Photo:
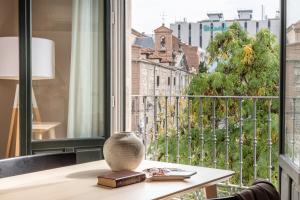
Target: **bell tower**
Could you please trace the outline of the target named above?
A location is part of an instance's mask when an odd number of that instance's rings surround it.
[[[155,52],[159,54],[161,56],[167,58],[171,58],[172,56],[173,47],[172,38],[172,30],[164,26],[166,25],[162,24],[163,25],[154,30],[155,36]]]

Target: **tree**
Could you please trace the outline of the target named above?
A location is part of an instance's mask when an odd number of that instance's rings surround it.
[[[279,92],[279,46],[275,36],[267,29],[264,29],[257,33],[256,37],[251,37],[242,29],[238,23],[235,23],[230,26],[228,30],[223,33],[218,33],[210,43],[207,49],[209,56],[209,64],[217,63],[217,67],[214,73],[201,74],[193,79],[190,85],[188,93],[191,95],[233,95],[256,96],[277,96]]]
[[[218,33],[210,43],[207,49],[209,65],[213,64],[217,66],[214,72],[211,73],[204,69],[205,65],[200,67],[200,73],[192,79],[187,91],[188,95],[225,96],[279,96],[279,46],[275,36],[267,29],[262,30],[257,33],[255,37],[251,37],[242,29],[238,23],[233,23],[224,33]],[[272,162],[274,165],[272,171],[272,179],[275,184],[278,177],[277,167],[278,159],[278,118],[279,102],[266,101],[257,101],[257,149],[258,177],[268,178],[268,159],[269,155],[268,142],[268,124],[271,127],[273,148],[272,155]],[[204,136],[205,145],[204,146],[204,165],[213,167],[213,161],[212,150],[216,147],[217,151],[217,167],[226,168],[225,157],[225,131],[222,127],[225,119],[225,99],[216,99],[216,122],[215,126],[217,139],[217,145],[215,146],[212,134],[212,121],[214,118],[212,114],[213,103],[212,99],[203,101],[203,110],[204,116],[203,120]],[[242,101],[243,135],[243,183],[249,186],[253,180],[253,144],[254,140],[253,133],[253,111],[254,101],[251,99]],[[230,158],[229,168],[239,172],[239,145],[240,129],[239,122],[240,118],[239,105],[239,100],[230,100],[228,106],[230,139],[229,146]],[[191,117],[192,155],[192,164],[199,164],[201,160],[199,153],[201,150],[201,146],[199,138],[199,103],[198,99],[191,99]],[[183,163],[189,163],[187,146],[189,138],[187,134],[187,104],[185,101],[185,106],[179,106],[183,110],[180,114],[180,137],[181,159]],[[170,128],[169,147],[169,161],[176,162],[176,131],[171,126],[173,119],[168,122]],[[160,132],[158,140],[158,158],[162,160],[165,158],[165,140],[164,131]],[[271,107],[271,124],[268,123],[268,111],[270,105]],[[239,182],[237,175],[232,181],[238,184]],[[154,146],[151,144],[149,152],[153,151]],[[174,115],[169,108],[168,114]],[[163,123],[159,125],[163,128]]]
[[[209,56],[209,63],[218,65],[213,73],[200,74],[193,79],[188,90],[189,95],[244,96],[279,96],[279,45],[275,37],[268,29],[264,29],[257,33],[255,37],[251,37],[242,29],[238,23],[233,23],[226,32],[217,34],[210,43],[207,49]],[[257,161],[259,165],[258,177],[267,177],[268,173],[268,161],[269,151],[267,147],[268,141],[267,119],[269,106],[272,106],[271,124],[272,142],[274,144],[272,153],[273,163],[277,164],[278,155],[276,149],[278,149],[278,118],[279,102],[267,101],[257,101],[257,109],[259,113],[257,116],[257,125],[258,145]],[[243,134],[244,145],[243,148],[244,172],[243,176],[245,183],[250,184],[253,178],[253,129],[253,100],[244,100],[243,105],[242,114],[244,119]],[[238,107],[240,102],[232,100],[229,104],[229,119],[232,123],[229,127],[231,137],[230,150],[237,153],[231,155],[231,168],[239,172],[239,159],[238,150],[239,132],[240,128],[238,124],[240,119]],[[224,148],[222,145],[225,139],[224,134],[218,128],[225,116],[224,101],[217,99],[216,105],[217,117],[216,127],[219,132],[218,143],[221,143],[217,147],[219,151],[218,156],[220,158],[224,157]],[[206,129],[211,129],[212,112],[208,111],[212,109],[211,101],[205,104],[207,111]],[[212,144],[207,147],[206,152],[209,153],[213,144],[209,135],[206,142]],[[273,167],[273,181],[276,181],[278,173],[276,172],[277,167]],[[195,113],[198,108],[197,103],[194,102]]]
[[[204,62],[206,61],[201,61],[199,65],[199,73],[208,73],[208,67],[206,63]]]

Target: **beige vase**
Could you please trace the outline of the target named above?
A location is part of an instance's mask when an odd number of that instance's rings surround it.
[[[129,170],[133,170],[137,168],[143,159],[145,150],[144,151],[144,146],[141,140],[132,132],[122,132],[114,134],[105,142],[103,151],[104,153],[104,157],[107,163],[113,171]]]

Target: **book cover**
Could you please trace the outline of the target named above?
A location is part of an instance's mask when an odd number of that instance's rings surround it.
[[[174,168],[150,168],[143,170],[146,174],[147,179],[151,181],[177,180],[181,180],[189,178],[197,173],[198,172],[192,171],[187,171],[182,169]]]
[[[116,172],[109,172],[100,176],[98,176],[98,185],[100,185],[115,188],[124,186],[132,184],[141,182],[145,180],[146,178],[146,177],[145,173],[141,172],[125,171],[120,171]]]

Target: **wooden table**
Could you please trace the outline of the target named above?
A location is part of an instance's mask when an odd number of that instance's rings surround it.
[[[183,169],[197,171],[197,174],[191,178],[184,181],[152,182],[144,182],[114,189],[97,186],[97,176],[110,170],[104,160],[59,168],[22,175],[0,179],[0,200],[20,200],[18,199],[36,200],[40,199],[47,200],[98,200],[102,199],[109,200],[132,200],[155,199],[168,199],[174,197],[206,187],[207,194],[209,198],[215,196],[216,189],[215,184],[229,179],[234,173],[233,171],[223,170],[167,163],[151,161],[143,161],[138,170],[140,170],[151,167],[179,167]]]
[[[49,139],[56,139],[55,130],[55,128],[61,123],[57,122],[34,122],[32,125],[32,132],[37,135],[36,136],[35,138],[38,140],[42,140],[45,133],[48,133],[49,135]]]

